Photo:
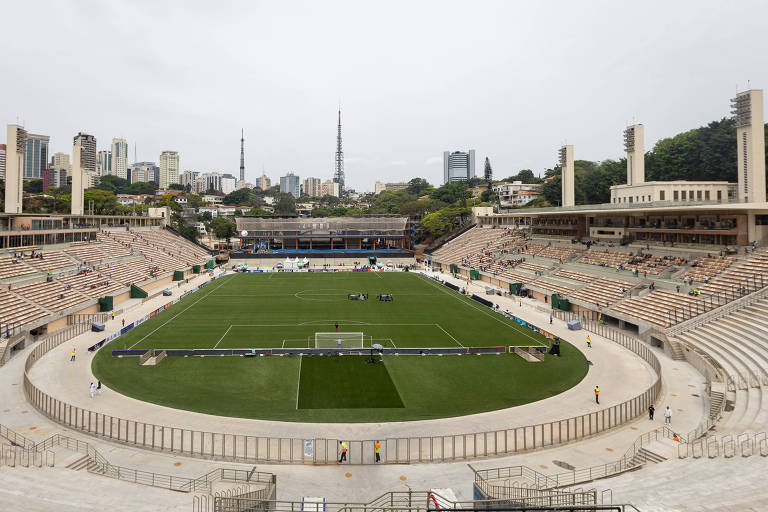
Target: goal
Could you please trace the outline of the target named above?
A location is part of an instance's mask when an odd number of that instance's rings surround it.
[[[364,334],[361,332],[315,332],[315,348],[363,348],[364,340]]]

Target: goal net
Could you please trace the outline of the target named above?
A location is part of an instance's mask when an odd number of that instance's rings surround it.
[[[315,332],[315,348],[363,348],[364,344],[364,334],[361,332]]]

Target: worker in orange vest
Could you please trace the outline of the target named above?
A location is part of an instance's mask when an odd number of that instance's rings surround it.
[[[375,442],[375,450],[374,448],[375,454],[375,461],[376,463],[380,462],[380,454],[381,444],[379,440],[378,440],[376,441]]]
[[[75,361],[76,357],[76,349],[73,347],[71,351],[71,357],[70,361]]]
[[[596,403],[599,404],[599,386],[595,386],[594,391]]]

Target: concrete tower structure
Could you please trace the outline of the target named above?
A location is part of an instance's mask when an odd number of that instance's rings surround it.
[[[737,94],[735,98],[731,99],[732,111],[736,122],[738,179],[737,200],[744,202],[766,202],[766,192],[765,141],[763,114],[763,90],[749,90]]]
[[[337,146],[335,156],[335,168],[333,182],[338,183],[340,191],[344,191],[345,185],[344,156],[342,148],[342,136],[341,113],[339,109],[338,114],[337,141]]]
[[[24,161],[24,155],[27,143],[27,132],[20,125],[8,125],[7,129],[6,150],[5,187],[5,213],[22,213],[23,187],[23,180],[22,173]]]
[[[74,145],[80,146],[80,163],[81,169],[85,172],[90,173],[95,175],[97,172],[97,142],[95,136],[81,132],[76,136],[74,138]]]
[[[644,161],[644,126],[640,123],[626,128],[624,132],[624,140],[627,162],[627,185],[638,185],[645,182]]]
[[[239,182],[245,182],[245,175],[244,152],[244,131],[245,130],[241,129],[241,142],[240,165],[240,171]]]
[[[83,166],[84,162],[84,157],[90,164],[90,155],[91,149],[89,140],[85,138],[76,137],[74,141],[72,153],[71,176],[72,177],[71,184],[71,214],[76,215],[80,215],[84,214],[84,195],[85,185],[84,174],[86,171]]]
[[[4,179],[5,175],[5,171],[6,151],[6,145],[4,144],[0,144],[0,179]]]
[[[559,157],[559,163],[562,170],[561,182],[562,192],[562,206],[567,207],[575,205],[574,161],[573,150],[573,145],[565,145],[560,148],[558,155]]]

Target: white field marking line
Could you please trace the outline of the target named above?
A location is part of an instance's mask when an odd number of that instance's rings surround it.
[[[546,344],[541,342],[518,328],[505,322],[493,315],[482,309],[462,300],[458,297],[453,295],[450,291],[444,290],[442,285],[438,283],[434,283],[429,279],[421,274],[417,274],[423,277],[427,282],[435,287],[442,292],[447,294],[451,297],[468,306],[490,317],[511,329],[531,339],[540,346],[547,346]]]
[[[433,324],[436,326],[452,339],[452,340],[463,348],[467,348],[462,344],[439,324],[435,323],[437,324]]]
[[[232,324],[231,327],[300,327],[323,326],[334,326],[336,323],[314,324],[291,324],[287,323],[285,324]],[[356,323],[352,324],[350,321],[349,325],[380,326],[434,326],[434,323]],[[339,320],[340,327],[345,321]]]
[[[300,391],[300,380],[301,374],[302,360],[302,356],[300,355],[299,363],[299,367],[297,383],[296,404],[296,409],[298,410],[299,399]]]
[[[272,277],[275,273],[273,272],[271,273],[269,273],[269,277],[266,279],[271,279]]]
[[[232,325],[230,325],[222,336],[218,341],[213,348],[214,349],[216,349],[220,343],[228,333],[232,327]]]
[[[177,317],[185,312],[193,306],[205,298],[223,285],[225,281],[224,281],[215,288],[204,295],[184,309],[172,317],[138,341],[127,349],[131,349],[153,334],[158,330],[163,327],[167,324],[172,321]]]
[[[382,272],[378,272],[379,271],[375,272],[372,272],[380,279],[385,279],[380,275],[378,275]]]
[[[387,341],[391,343],[393,348],[397,348],[397,347],[394,342],[391,338],[372,338],[371,342],[382,341]]]

